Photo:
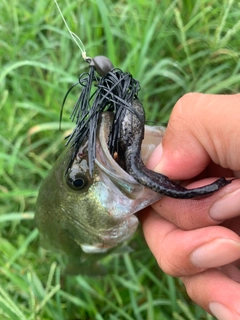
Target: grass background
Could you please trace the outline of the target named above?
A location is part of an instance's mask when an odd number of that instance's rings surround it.
[[[0,108],[1,112],[0,131],[0,319],[71,319],[112,319],[143,320],[166,319],[214,319],[189,300],[180,281],[164,274],[158,268],[154,259],[146,246],[140,230],[129,243],[135,252],[105,257],[103,263],[110,273],[104,277],[63,276],[61,270],[65,264],[63,258],[56,254],[47,252],[40,247],[37,230],[34,225],[34,208],[39,186],[54,162],[64,148],[63,138],[72,127],[69,118],[70,112],[76,98],[74,94],[70,96],[63,115],[62,131],[58,131],[60,106],[65,93],[70,86],[86,68],[79,50],[70,38],[57,10],[53,0],[26,1],[14,0],[0,0]],[[185,92],[196,91],[210,93],[235,93],[240,91],[239,31],[240,27],[240,1],[214,0],[151,1],[137,0],[58,0],[70,28],[83,40],[88,55],[92,57],[100,54],[108,56],[116,66],[133,74],[140,82],[142,88],[140,97],[145,106],[147,119],[166,122],[174,104]]]

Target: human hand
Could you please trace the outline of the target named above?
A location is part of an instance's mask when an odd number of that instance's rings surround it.
[[[181,278],[190,297],[203,308],[221,320],[240,319],[240,272],[238,268],[240,264],[240,179],[236,179],[230,184],[208,197],[195,200],[176,199],[165,197],[139,214],[146,240],[159,265],[163,271],[173,276]],[[149,159],[148,167],[164,174],[173,180],[183,180],[186,188],[192,188],[212,183],[217,177],[240,177],[240,95],[208,95],[194,93],[186,95],[179,100],[173,110],[163,141],[162,145],[158,146]]]

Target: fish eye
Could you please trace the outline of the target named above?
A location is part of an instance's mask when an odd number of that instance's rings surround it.
[[[70,172],[67,176],[66,181],[67,185],[72,189],[77,190],[82,190],[87,186],[89,181],[88,180],[87,176],[83,174],[79,173]]]

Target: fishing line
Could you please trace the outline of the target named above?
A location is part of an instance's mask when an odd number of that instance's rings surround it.
[[[73,32],[70,29],[59,6],[57,0],[54,0],[54,1],[62,19],[69,33],[73,40],[81,51],[82,57],[85,60],[83,61],[90,62],[91,60],[91,58],[87,57],[85,47],[83,43],[79,37]],[[80,83],[76,83],[70,87],[65,96],[62,103],[60,113],[59,130],[61,130],[61,126],[63,111],[64,106],[69,93],[73,88],[79,84]]]
[[[54,0],[55,3],[59,12],[64,23],[67,29],[73,40],[79,48],[82,54],[83,59],[86,61],[88,59],[92,59],[88,57],[87,57],[85,48],[81,40],[75,33],[71,31],[67,23],[59,6],[57,0]]]

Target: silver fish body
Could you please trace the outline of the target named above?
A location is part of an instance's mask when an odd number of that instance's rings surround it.
[[[64,252],[69,255],[78,252],[79,248],[88,253],[101,253],[129,239],[137,229],[138,223],[135,213],[160,199],[162,195],[151,190],[140,184],[131,176],[119,166],[109,152],[108,141],[109,132],[111,128],[112,116],[108,111],[101,115],[98,129],[96,147],[96,156],[94,170],[92,177],[89,176],[87,142],[80,148],[69,173],[66,176],[66,169],[71,152],[71,148],[67,147],[56,162],[41,186],[37,202],[35,219],[43,243],[46,247]],[[142,158],[145,163],[155,147],[161,142],[165,128],[145,126],[145,137],[142,144]]]

